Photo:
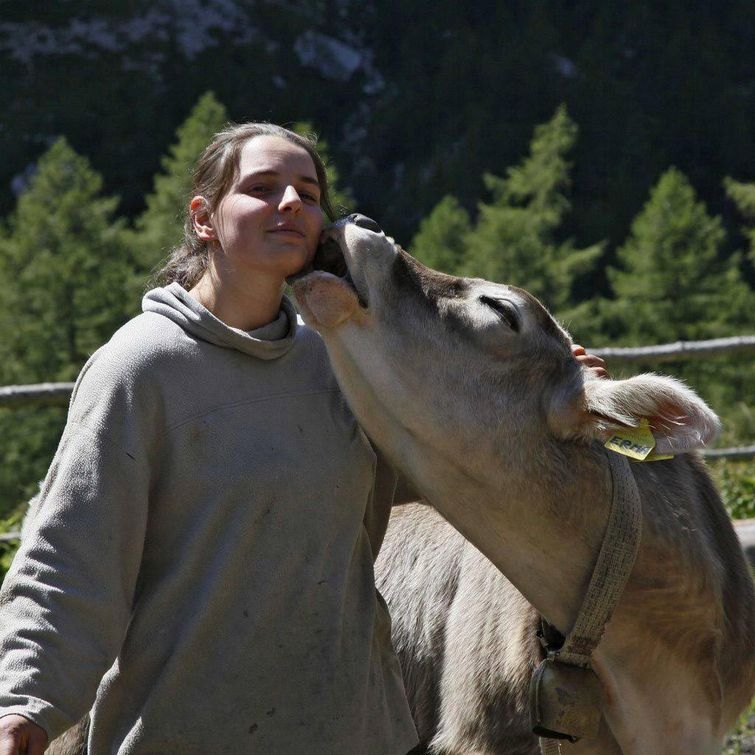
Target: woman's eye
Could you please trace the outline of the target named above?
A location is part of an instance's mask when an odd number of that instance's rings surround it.
[[[508,326],[512,331],[519,333],[521,325],[519,313],[514,304],[506,299],[501,299],[485,296],[481,296],[479,300],[489,308],[493,310]]]

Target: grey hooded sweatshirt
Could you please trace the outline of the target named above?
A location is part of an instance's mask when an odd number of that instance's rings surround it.
[[[376,507],[389,507],[396,477],[380,462],[343,401],[319,336],[298,321],[292,305],[285,299],[278,320],[249,334],[224,325],[176,284],[146,294],[142,313],[124,326],[86,364],[74,389],[67,424],[26,536],[0,593],[0,716],[18,712],[41,725],[52,739],[93,706],[89,753],[229,753],[390,755],[411,750],[417,740],[390,640],[390,619],[373,583],[373,554],[384,533],[367,529]]]

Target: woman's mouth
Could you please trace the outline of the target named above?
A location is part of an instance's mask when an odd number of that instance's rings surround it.
[[[306,235],[299,228],[292,226],[278,226],[269,230],[270,233],[279,234],[287,234],[296,235],[303,238]]]

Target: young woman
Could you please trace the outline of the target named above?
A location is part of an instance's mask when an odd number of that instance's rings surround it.
[[[374,585],[373,566],[395,490],[396,477],[366,441],[339,392],[319,336],[297,322],[294,308],[282,294],[284,280],[312,260],[326,213],[332,219],[324,167],[312,144],[284,128],[253,122],[218,133],[197,164],[184,241],[163,271],[169,284],[144,296],[143,313],[122,327],[86,364],[74,390],[67,424],[26,536],[0,594],[0,755],[42,753],[46,744],[92,708],[88,753],[218,753],[403,755],[417,743],[390,637],[390,620]],[[577,348],[576,357],[600,371],[601,363]]]
[[[390,638],[389,617],[375,590],[372,565],[378,545],[394,492],[395,474],[378,459],[341,398],[319,336],[300,324],[282,289],[286,277],[300,270],[314,255],[329,202],[324,168],[312,145],[292,132],[268,124],[244,124],[220,133],[198,161],[185,243],[165,268],[170,284],[145,295],[142,314],[125,325],[86,364],[74,390],[66,429],[43,488],[37,512],[3,587],[0,638],[0,753],[35,753],[92,707],[89,753],[344,753],[405,754],[417,741]]]

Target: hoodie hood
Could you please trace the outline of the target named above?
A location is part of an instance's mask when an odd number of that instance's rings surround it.
[[[283,356],[293,345],[297,327],[297,317],[295,308],[287,297],[282,298],[281,309],[276,320],[248,333],[226,325],[190,295],[180,284],[174,282],[165,287],[153,289],[145,294],[142,301],[143,312],[154,312],[170,319],[194,337],[221,347],[234,349],[262,359],[274,359]]]

